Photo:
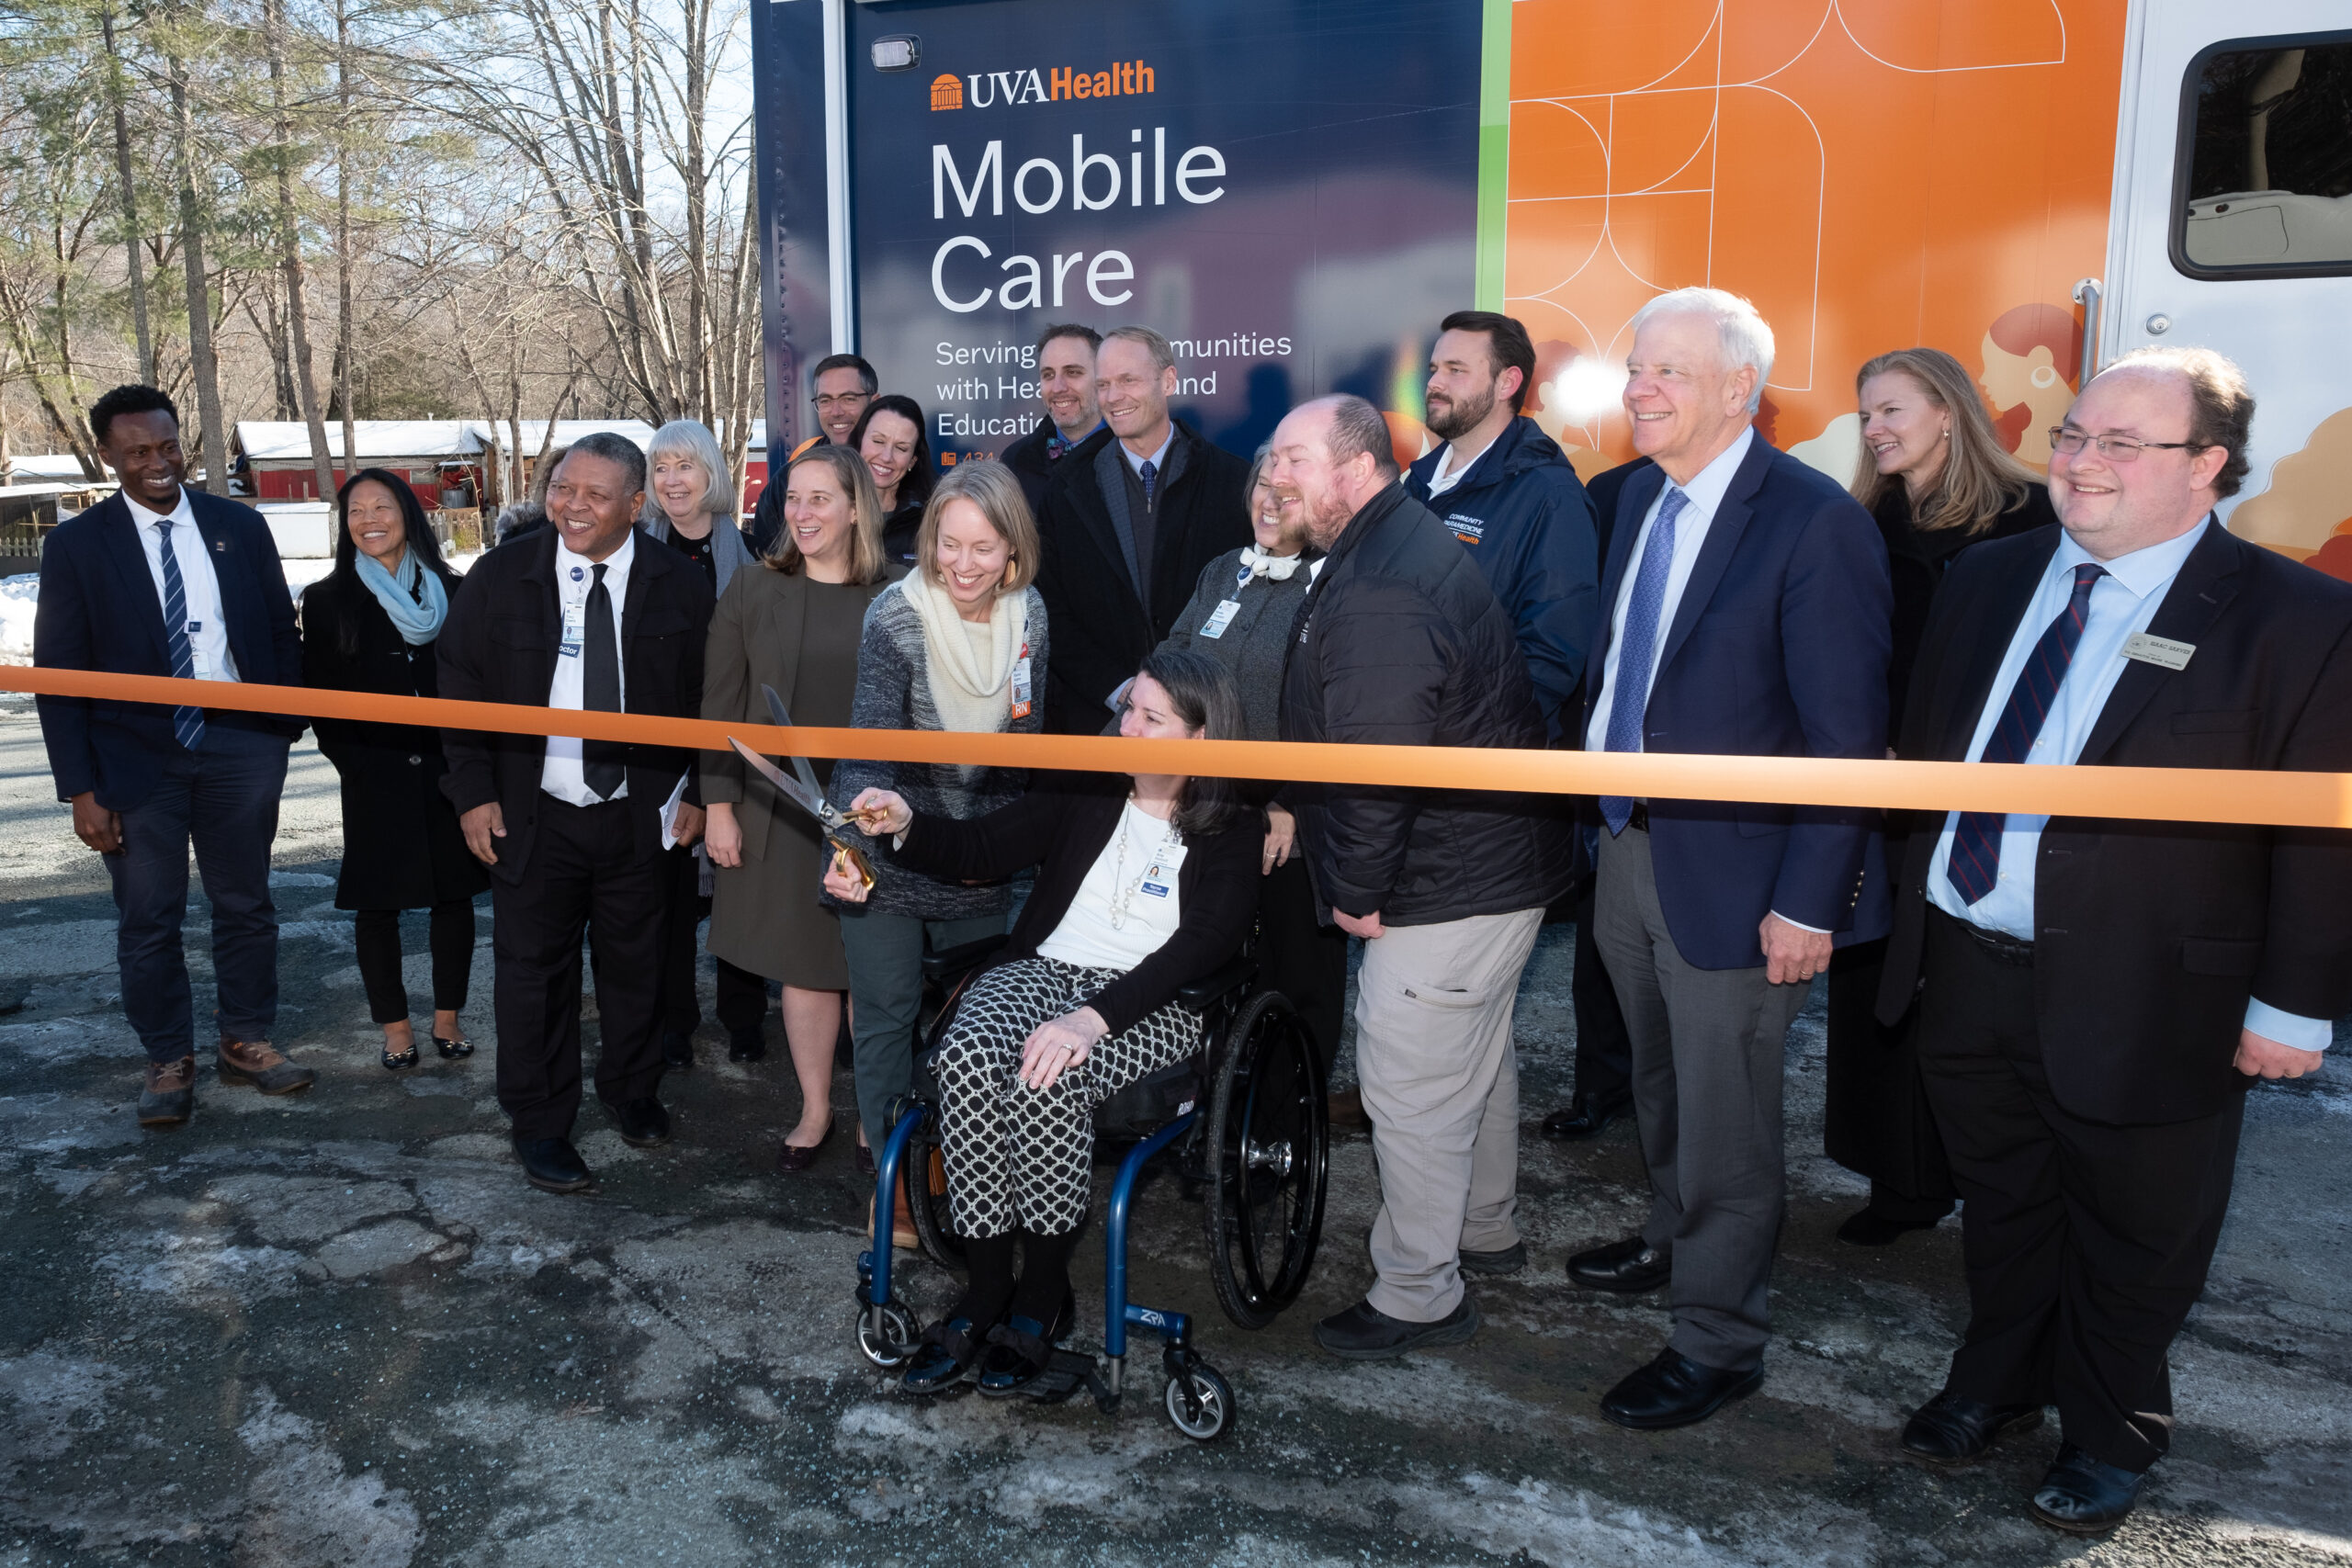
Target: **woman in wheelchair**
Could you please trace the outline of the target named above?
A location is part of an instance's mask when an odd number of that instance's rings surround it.
[[[1068,774],[984,817],[965,822],[912,812],[896,794],[869,788],[852,804],[902,863],[940,879],[999,878],[1037,864],[1035,886],[1001,955],[967,985],[935,1056],[951,1219],[965,1242],[970,1279],[962,1299],[926,1336],[903,1382],[912,1392],[951,1387],[979,1361],[982,1393],[1018,1393],[1044,1372],[1073,1314],[1069,1266],[1090,1201],[1094,1110],[1119,1089],[1183,1059],[1197,1046],[1198,1021],[1175,1000],[1178,991],[1230,961],[1250,932],[1258,899],[1263,821],[1225,780],[1143,773],[1130,776]],[[1129,739],[1236,739],[1242,733],[1238,698],[1227,672],[1198,653],[1164,648],[1148,660],[1128,690],[1119,733]],[[837,869],[824,884],[836,897],[855,901],[863,887]]]

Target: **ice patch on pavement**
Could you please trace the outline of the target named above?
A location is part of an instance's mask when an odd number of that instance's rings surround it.
[[[265,1385],[256,1392],[254,1413],[238,1427],[238,1438],[257,1460],[251,1488],[252,1510],[238,1528],[238,1562],[254,1568],[405,1568],[413,1559],[422,1530],[418,1512],[404,1490],[388,1490],[375,1473],[349,1474],[341,1458],[320,1440],[315,1424],[283,1409]]]

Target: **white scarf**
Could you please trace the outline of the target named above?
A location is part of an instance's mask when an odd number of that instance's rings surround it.
[[[1248,581],[1262,576],[1277,581],[1288,581],[1305,561],[1304,552],[1288,556],[1272,556],[1262,554],[1253,547],[1244,547],[1239,554],[1239,563],[1249,573]]]
[[[896,588],[917,615],[924,631],[926,682],[945,731],[989,733],[1004,731],[1011,716],[1011,676],[1025,643],[1026,593],[1005,593],[996,599],[988,626],[989,637],[986,668],[975,667],[976,650],[950,595],[920,568],[899,581]],[[980,770],[960,769],[967,776]]]

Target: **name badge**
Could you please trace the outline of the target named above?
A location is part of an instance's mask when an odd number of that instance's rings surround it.
[[[204,625],[199,621],[189,621],[186,627],[190,649],[193,677],[200,680],[212,678],[213,673],[207,652],[198,639]]]
[[[2173,671],[2186,670],[2196,649],[2196,645],[2162,638],[2143,633],[2129,637],[2121,649],[2124,657]]]
[[[1181,858],[1171,859],[1165,855],[1147,868],[1139,886],[1139,892],[1156,898],[1167,898],[1172,894],[1177,871],[1181,863]]]
[[[1033,710],[1033,697],[1030,650],[1024,639],[1013,667],[1011,678],[1011,716],[1014,719],[1027,718]]]
[[[563,614],[560,654],[564,657],[580,657],[582,651],[584,642],[585,605],[572,605],[565,608]]]
[[[1228,599],[1220,603],[1201,627],[1198,635],[1209,638],[1221,638],[1223,633],[1230,625],[1240,608],[1237,601]]]

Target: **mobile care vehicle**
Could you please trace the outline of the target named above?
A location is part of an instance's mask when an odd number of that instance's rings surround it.
[[[2340,0],[1669,0],[1626,7],[1582,0],[774,0],[754,16],[772,428],[804,437],[806,369],[826,352],[854,348],[928,410],[941,462],[996,451],[1036,421],[1032,344],[1047,321],[1148,322],[1176,346],[1182,415],[1221,444],[1248,452],[1295,400],[1336,389],[1363,392],[1389,412],[1402,457],[1422,450],[1420,370],[1439,317],[1472,303],[1521,317],[1540,347],[1531,412],[1589,476],[1631,454],[1618,396],[1632,313],[1666,288],[1708,283],[1754,299],[1779,339],[1762,423],[1767,437],[1844,481],[1860,457],[1852,376],[1874,353],[1925,343],[1974,367],[2010,447],[2032,466],[2085,373],[2143,344],[2204,344],[2238,361],[2257,394],[2251,477],[2225,516],[2245,538],[2352,580],[2352,378],[2344,369],[2352,307],[2352,14]]]

